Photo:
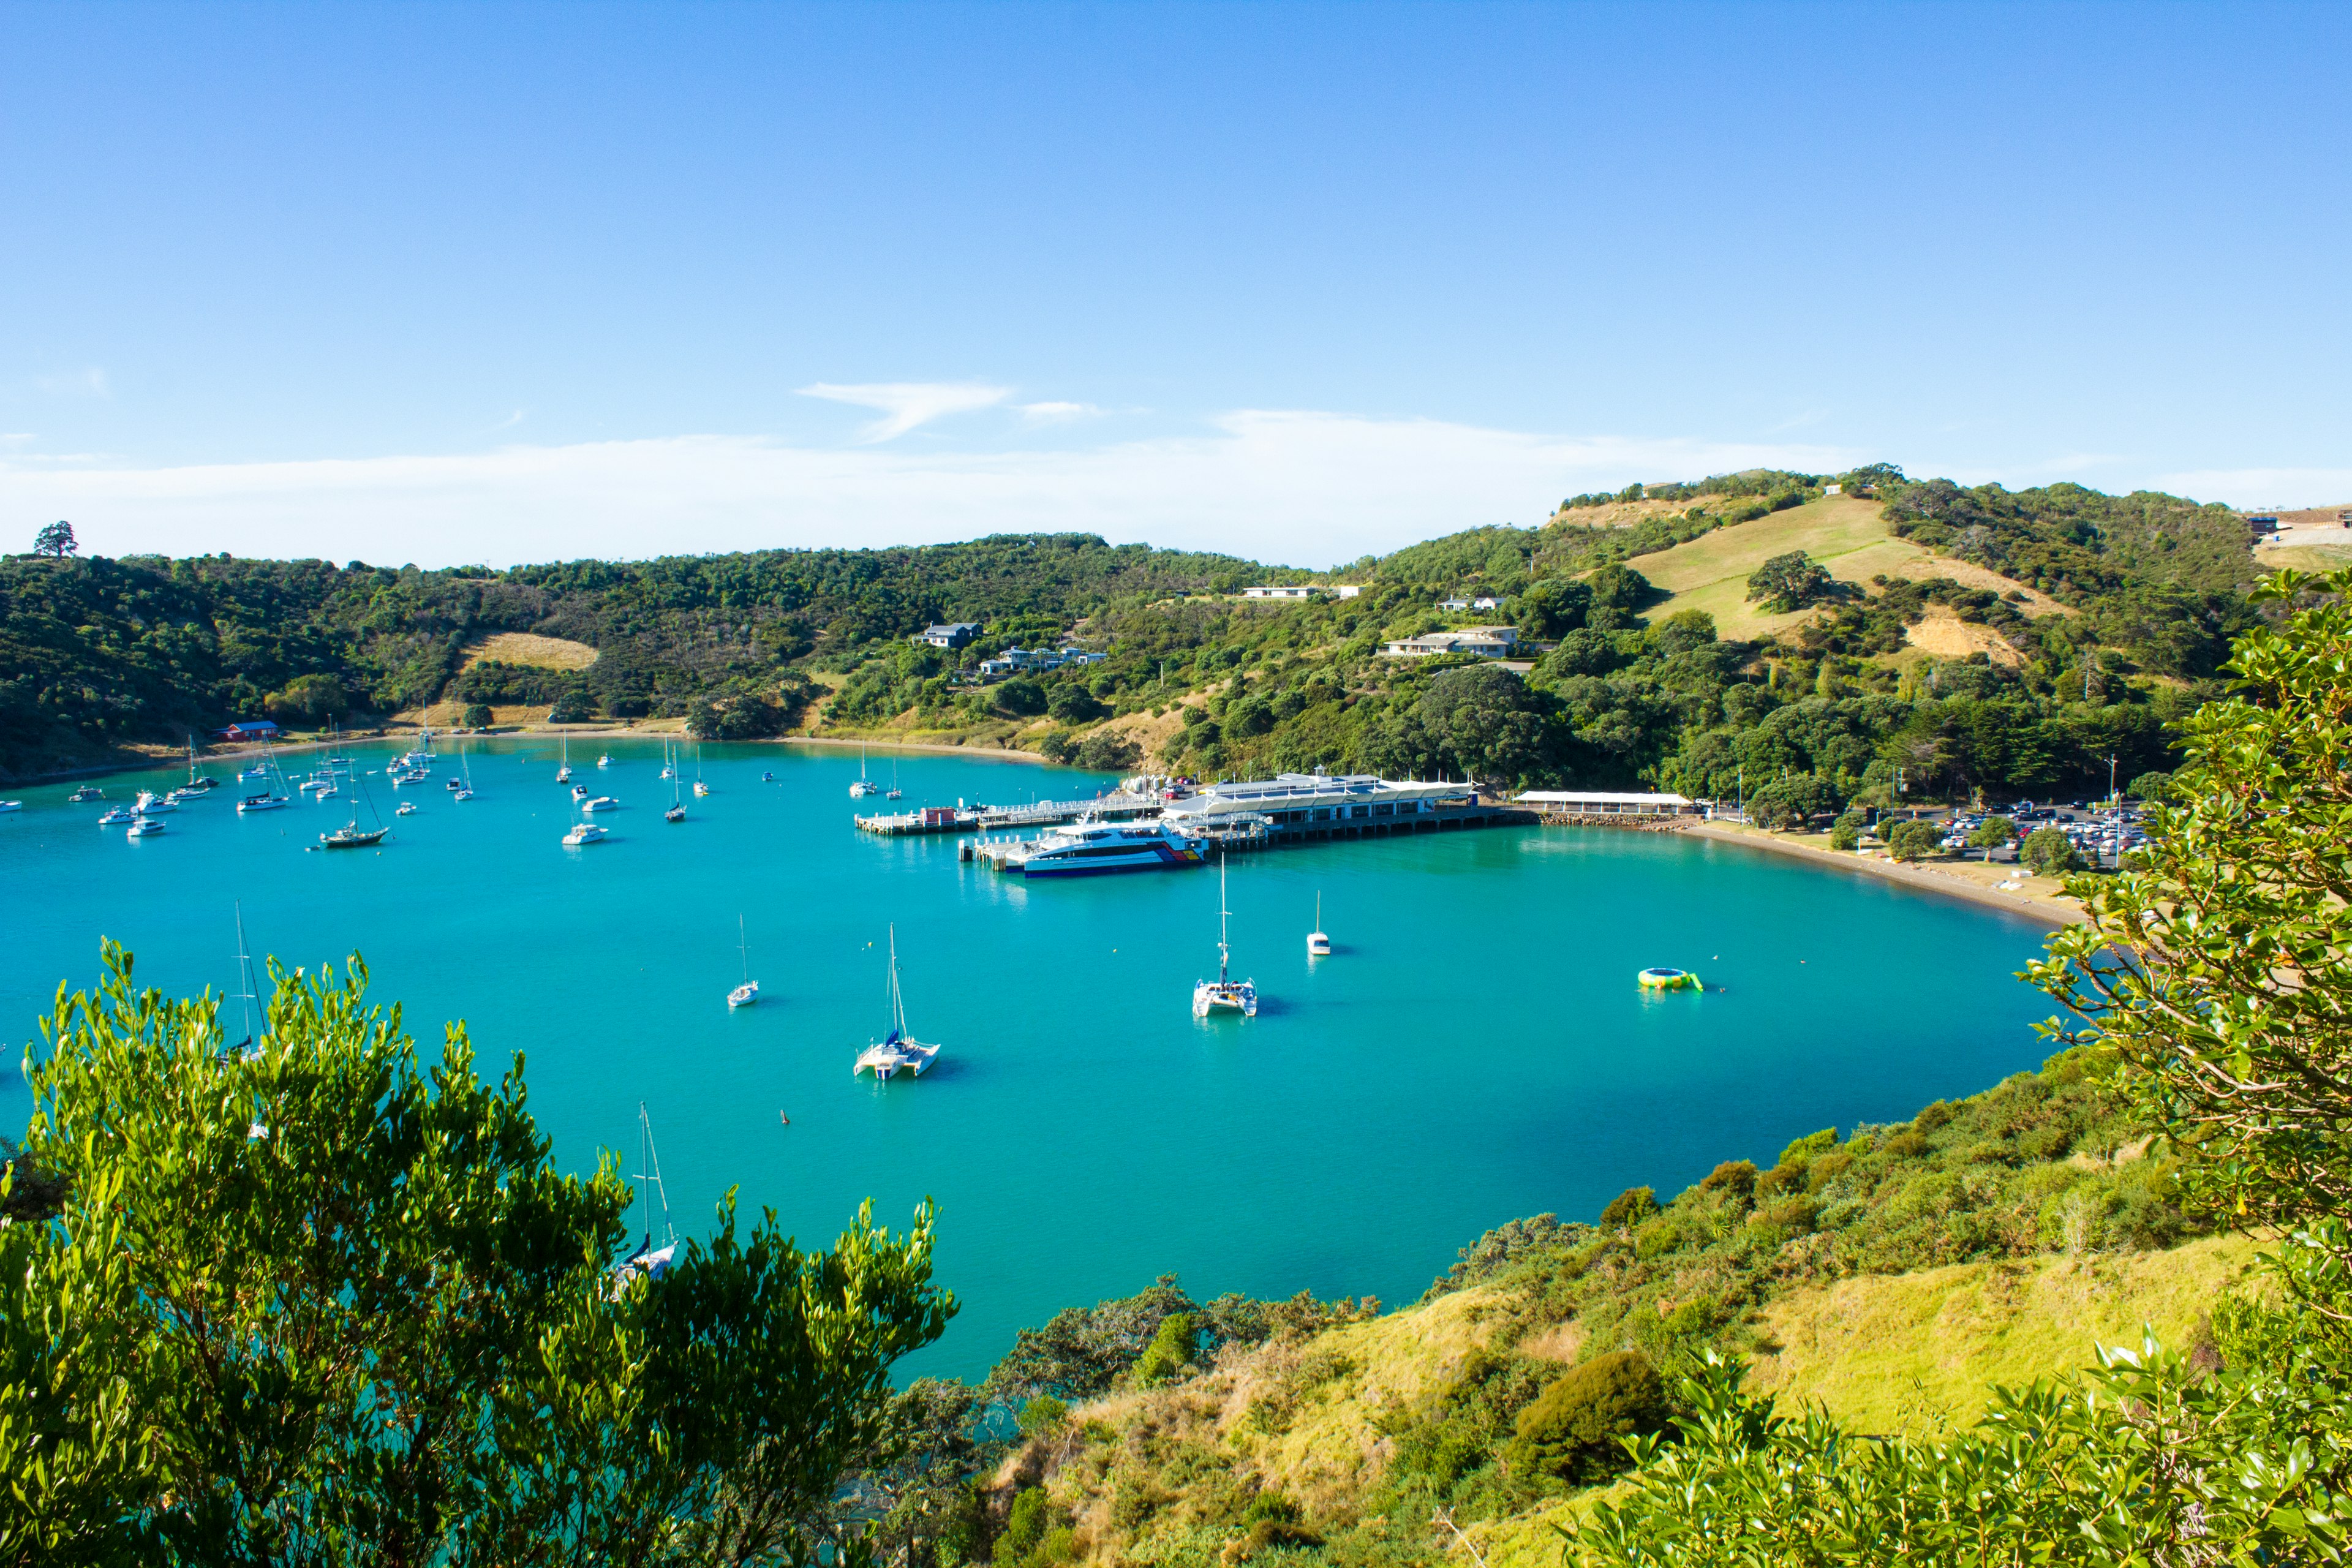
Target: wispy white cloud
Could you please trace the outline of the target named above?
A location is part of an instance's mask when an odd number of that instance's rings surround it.
[[[2160,476],[2158,482],[2166,489],[2203,500],[2219,500],[2236,506],[2275,506],[2287,509],[2352,504],[2352,468],[2284,467],[2196,469]]]
[[[869,444],[888,441],[924,424],[947,416],[991,407],[1003,404],[1011,395],[1011,388],[971,383],[819,384],[797,389],[801,395],[878,410],[885,417],[862,428],[858,438]]]
[[[523,422],[527,416],[528,409],[518,407],[506,416],[486,427],[486,433],[491,433],[514,427]]]
[[[1045,401],[1018,405],[1016,409],[1034,424],[1060,423],[1100,416],[1107,411],[1090,404],[1064,401]]]
[[[796,447],[758,437],[711,435],[560,446],[513,446],[477,454],[148,468],[113,464],[68,470],[0,456],[0,532],[67,517],[99,552],[214,551],[436,564],[800,546],[914,544],[1005,531],[1085,531],[1114,540],[1232,552],[1268,561],[1324,565],[1470,525],[1540,521],[1566,493],[1767,465],[1833,472],[1868,455],[1837,447],[1530,434],[1431,420],[1378,419],[1320,412],[1258,410],[1229,414],[1194,434],[1053,450],[962,452]]]
[[[106,372],[102,367],[90,366],[78,370],[35,376],[33,385],[42,394],[52,396],[69,396],[105,397],[110,395],[110,384]]]

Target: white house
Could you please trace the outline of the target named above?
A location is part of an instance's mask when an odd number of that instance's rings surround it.
[[[1332,590],[1339,599],[1349,599],[1359,596],[1362,590],[1360,584],[1335,584]]]
[[[1488,610],[1497,608],[1500,601],[1496,595],[1490,593],[1483,593],[1474,596],[1471,601],[1471,607],[1475,609]]]
[[[1245,587],[1242,590],[1243,597],[1256,599],[1299,600],[1311,599],[1323,591],[1315,585],[1261,585]]]
[[[1394,657],[1427,657],[1460,653],[1496,658],[1507,658],[1516,650],[1517,630],[1509,626],[1480,626],[1439,632],[1386,642],[1382,653]]]
[[[912,642],[947,649],[961,649],[976,637],[982,628],[980,623],[944,623],[931,625],[908,638]]]
[[[1451,612],[1457,612],[1468,609],[1471,602],[1465,598],[1457,595],[1448,597],[1438,602],[1437,607],[1442,610]]]

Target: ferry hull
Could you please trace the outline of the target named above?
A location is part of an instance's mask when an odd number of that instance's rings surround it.
[[[1203,858],[1199,851],[1179,852],[1157,845],[1129,856],[1104,857],[1093,859],[1024,863],[1019,868],[1025,878],[1065,878],[1139,871],[1151,871],[1181,868],[1202,864]]]

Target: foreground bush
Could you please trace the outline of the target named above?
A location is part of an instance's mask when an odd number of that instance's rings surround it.
[[[1514,1466],[1569,1479],[1593,1480],[1625,1466],[1622,1439],[1661,1431],[1668,1415],[1665,1388],[1657,1372],[1640,1352],[1621,1351],[1598,1356],[1562,1375],[1518,1415],[1511,1455]]]
[[[214,1000],[173,1001],[133,988],[130,954],[110,944],[100,994],[60,996],[37,1064],[25,1160],[62,1184],[63,1200],[42,1220],[0,1225],[0,1563],[769,1563],[806,1560],[843,1473],[883,1436],[894,1360],[938,1338],[955,1304],[929,1283],[931,1215],[896,1237],[860,1216],[832,1252],[802,1253],[768,1215],[739,1238],[730,1195],[710,1240],[685,1242],[666,1274],[623,1282],[614,1274],[631,1197],[606,1154],[588,1179],[560,1175],[525,1106],[520,1058],[501,1083],[478,1079],[464,1026],[451,1026],[437,1066],[423,1066],[394,1010],[366,1005],[363,968],[310,978],[277,971],[264,1035],[248,1047],[224,1036]]]

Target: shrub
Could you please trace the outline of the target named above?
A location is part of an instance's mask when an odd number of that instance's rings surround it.
[[[1047,694],[1039,683],[1024,677],[1008,679],[995,689],[994,703],[1003,712],[1014,717],[1030,717],[1044,713],[1047,708]]]
[[[1065,1401],[1049,1394],[1041,1394],[1028,1401],[1022,1408],[1016,1419],[1017,1427],[1025,1437],[1056,1433],[1067,1420],[1068,1407]]]
[[[1785,1193],[1802,1189],[1806,1181],[1805,1166],[1783,1163],[1765,1172],[1758,1178],[1753,1194],[1754,1200],[1759,1203]]]
[[[583,689],[574,689],[560,693],[551,708],[550,723],[570,723],[585,721],[595,717],[596,710],[593,697]],[[709,709],[707,701],[698,706]]]
[[[1558,1379],[1517,1418],[1512,1453],[1515,1467],[1577,1481],[1590,1481],[1627,1468],[1619,1438],[1663,1431],[1669,1414],[1663,1381],[1647,1359],[1637,1352],[1619,1350],[1590,1360]]]
[[[466,707],[460,721],[465,727],[477,729],[489,726],[493,721],[494,716],[490,709],[486,705],[476,703]]]
[[[1819,1205],[1810,1197],[1800,1194],[1767,1206],[1759,1206],[1750,1217],[1750,1224],[1772,1226],[1790,1234],[1804,1234],[1812,1230],[1819,1218]]]
[[[2159,770],[2150,770],[2137,776],[2125,787],[2124,794],[2133,799],[2149,803],[2165,802],[2171,798],[2173,782],[2171,773]]]
[[[1082,724],[1103,716],[1108,711],[1088,689],[1074,681],[1065,681],[1055,689],[1047,706],[1047,711],[1056,721],[1066,724]]]
[[[1837,1142],[1836,1130],[1829,1127],[1793,1142],[1782,1151],[1777,1163],[1781,1166],[1805,1167],[1817,1156],[1835,1147]]]
[[[1829,842],[1831,849],[1841,851],[1852,851],[1859,847],[1864,820],[1857,815],[1850,813],[1840,817],[1832,827]]]
[[[1086,737],[1073,752],[1071,759],[1077,767],[1106,772],[1120,772],[1135,766],[1141,761],[1141,747],[1130,738],[1113,731],[1098,731]]]
[[[999,1568],[1013,1568],[1023,1562],[1042,1542],[1051,1523],[1048,1497],[1043,1488],[1032,1486],[1018,1491],[1008,1511],[1005,1528],[995,1542],[992,1557]]]
[[[1907,1129],[1890,1135],[1881,1147],[1885,1153],[1895,1158],[1911,1158],[1925,1152],[1927,1147],[1927,1138],[1916,1130]]]
[[[1646,1185],[1626,1190],[1610,1202],[1601,1212],[1599,1222],[1603,1230],[1622,1230],[1636,1225],[1660,1212],[1654,1189]]]
[[[1193,1315],[1189,1312],[1175,1312],[1162,1321],[1152,1341],[1138,1363],[1136,1379],[1139,1386],[1151,1386],[1176,1379],[1198,1352]]]
[[[1759,1176],[1758,1168],[1749,1161],[1737,1161],[1719,1163],[1698,1185],[1701,1192],[1730,1191],[1744,1199],[1753,1197]]]

